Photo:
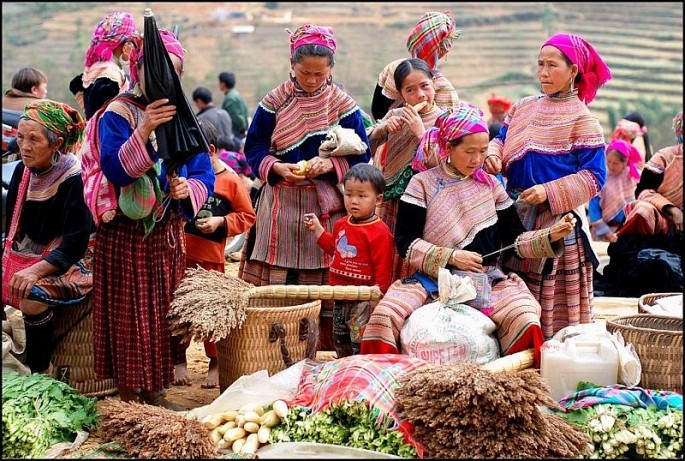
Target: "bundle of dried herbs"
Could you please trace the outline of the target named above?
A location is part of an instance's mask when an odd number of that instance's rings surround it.
[[[559,409],[559,404],[549,396],[548,386],[535,370],[491,372],[475,364],[433,366],[416,371],[400,379],[395,394],[395,403],[401,415],[414,426],[414,435],[417,441],[424,445],[428,457],[447,458],[538,458],[577,457],[583,454],[587,454],[590,440],[584,432],[559,416],[551,413],[548,409]]]
[[[186,275],[177,288],[167,316],[172,334],[188,340],[217,342],[228,336],[233,329],[241,327],[245,319],[245,310],[248,304],[248,290],[254,286],[234,276],[199,267],[186,270]]]
[[[99,436],[105,440],[115,441],[130,455],[136,458],[153,459],[157,458],[168,459],[206,459],[216,457],[217,453],[212,443],[209,430],[198,420],[188,419],[183,416],[160,407],[132,402],[125,402],[109,398],[101,402]]]

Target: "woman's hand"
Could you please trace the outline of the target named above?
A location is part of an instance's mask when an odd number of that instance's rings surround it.
[[[459,269],[474,272],[482,272],[482,257],[479,253],[463,250],[454,250],[449,260],[449,264]]]
[[[491,155],[486,156],[483,167],[486,172],[490,174],[497,174],[501,172],[502,166],[502,162],[500,158],[493,154],[489,154]]]
[[[411,105],[407,104],[402,109],[402,118],[407,127],[408,127],[417,139],[421,139],[425,131],[425,128],[422,120],[417,110]]]
[[[575,227],[577,221],[575,217],[572,213],[568,213],[550,227],[550,242],[554,242],[563,238],[567,236],[572,232]]]
[[[314,178],[323,174],[333,171],[334,167],[332,161],[328,158],[315,157],[308,161],[305,176],[308,178]]]
[[[401,116],[393,115],[382,121],[379,128],[384,133],[394,133],[399,131],[403,129],[404,124],[404,120]]]
[[[26,299],[30,293],[32,288],[41,277],[40,273],[32,266],[21,270],[14,274],[14,275],[10,281],[9,288],[12,295],[20,299]]]
[[[529,205],[535,205],[540,204],[546,201],[548,197],[544,186],[540,185],[535,185],[523,191],[519,196],[519,200],[523,203]]]
[[[273,164],[271,171],[280,176],[286,181],[293,183],[300,182],[307,177],[304,175],[295,174],[294,172],[300,169],[299,165],[291,163],[279,162]]]
[[[195,225],[201,232],[206,234],[211,233],[215,231],[220,227],[222,227],[225,223],[224,217],[210,217],[200,218],[196,219]]]
[[[674,227],[677,232],[683,232],[683,213],[677,206],[668,205],[663,208],[663,213]]]
[[[171,121],[176,112],[176,106],[169,103],[169,99],[164,98],[154,101],[147,105],[142,119],[137,128],[144,140],[147,140],[153,131],[161,124]]]
[[[178,176],[178,177],[168,178],[170,185],[170,195],[172,199],[177,200],[181,200],[189,197],[190,189],[186,178]]]
[[[112,221],[116,215],[116,210],[106,210],[101,216],[101,221],[104,223],[108,223]]]

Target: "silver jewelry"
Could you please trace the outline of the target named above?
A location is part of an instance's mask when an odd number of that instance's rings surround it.
[[[56,165],[59,161],[61,153],[57,150],[52,154],[51,159],[51,164],[54,165]]]

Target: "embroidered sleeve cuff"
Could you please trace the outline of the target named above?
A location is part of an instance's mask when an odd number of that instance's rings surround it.
[[[436,277],[438,276],[439,269],[447,266],[453,250],[454,249],[436,246],[422,239],[416,239],[409,247],[406,258],[411,267],[419,270],[431,276]]]
[[[263,181],[268,182],[271,171],[274,164],[282,161],[274,156],[268,155],[260,162],[258,174]]]
[[[145,143],[136,129],[129,140],[125,142],[119,152],[119,160],[123,168],[127,175],[133,178],[139,178],[149,170],[157,161],[152,159],[147,150]]]
[[[549,239],[549,229],[545,228],[537,231],[530,231],[520,234],[515,241],[515,249],[518,256],[522,258],[536,258],[559,257],[563,252],[563,238],[553,243]]]
[[[547,194],[550,209],[553,215],[559,215],[573,210],[586,203],[598,193],[600,189],[598,184],[593,174],[585,170],[578,173],[569,175],[543,184]]]
[[[337,183],[341,183],[343,181],[346,174],[350,167],[346,157],[330,157],[334,168],[334,172],[337,179]]]
[[[203,182],[194,178],[190,178],[187,180],[190,192],[189,197],[192,208],[192,210],[187,210],[191,212],[189,219],[196,215],[200,208],[206,201],[208,197],[208,192],[207,188]]]

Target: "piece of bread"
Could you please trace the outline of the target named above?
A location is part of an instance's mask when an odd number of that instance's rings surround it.
[[[304,176],[306,172],[307,165],[307,161],[306,160],[302,160],[297,162],[298,170],[293,171],[293,174],[300,176]]]
[[[423,101],[413,106],[416,111],[419,112],[425,108],[423,107],[426,107],[428,103],[428,101]]]

